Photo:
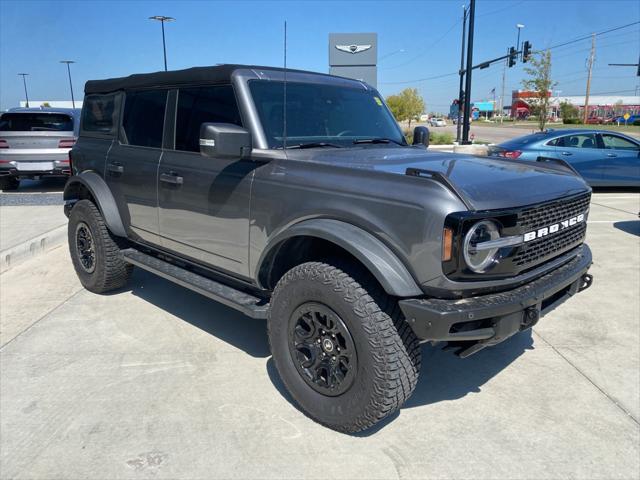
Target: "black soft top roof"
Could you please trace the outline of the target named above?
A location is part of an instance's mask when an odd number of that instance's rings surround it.
[[[203,83],[230,83],[233,71],[241,69],[248,69],[282,71],[283,68],[258,66],[229,64],[215,66],[197,67],[172,71],[164,71],[142,74],[135,74],[124,77],[99,80],[91,80],[85,83],[85,94],[106,93],[126,89],[132,89],[149,87],[173,86],[182,84]],[[290,72],[313,73],[319,75],[327,75],[319,73],[298,70],[286,69]]]

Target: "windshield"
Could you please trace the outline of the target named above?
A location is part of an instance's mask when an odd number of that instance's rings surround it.
[[[327,144],[338,147],[352,146],[355,141],[370,139],[386,139],[393,143],[405,143],[404,138],[395,120],[388,110],[376,91],[341,86],[291,82],[287,82],[286,90],[287,100],[287,148],[307,144]],[[252,95],[270,148],[283,148],[283,116],[284,82],[254,80],[249,82]]]
[[[18,131],[22,132],[27,131],[73,131],[73,118],[65,114],[33,113],[25,112],[4,113],[0,118],[0,131]]]

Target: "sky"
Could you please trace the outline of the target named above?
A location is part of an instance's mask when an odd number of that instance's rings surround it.
[[[176,21],[165,25],[169,70],[221,63],[235,63],[281,66],[283,62],[283,22],[288,24],[288,67],[328,73],[328,34],[334,32],[377,32],[379,47],[378,89],[385,97],[408,87],[416,87],[424,98],[429,112],[446,112],[458,89],[458,76],[452,75],[434,79],[429,78],[458,72],[460,60],[462,0],[434,1],[205,1],[80,1],[0,0],[0,109],[15,107],[24,97],[22,81],[17,73],[26,72],[30,100],[71,100],[66,68],[59,60],[75,60],[71,68],[76,99],[81,98],[86,80],[157,71],[163,68],[161,24],[147,19],[153,15],[175,16]],[[537,50],[640,20],[640,2],[636,0],[503,0],[476,0],[474,64],[503,55],[516,41],[518,23],[524,24],[520,41],[529,40]],[[640,86],[635,67],[610,67],[607,63],[637,63],[640,52],[640,23],[597,37],[591,93],[632,95]],[[584,95],[591,39],[552,49],[552,76],[558,82],[555,95]],[[499,64],[487,69],[474,71],[471,98],[476,101],[493,99],[492,88],[501,96],[503,65]],[[506,71],[505,92],[509,100],[511,90],[521,88],[523,65],[519,63]]]

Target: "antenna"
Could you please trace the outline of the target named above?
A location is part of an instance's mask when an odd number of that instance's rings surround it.
[[[283,149],[286,153],[287,143],[287,23],[285,19],[284,26],[284,76],[283,99]]]

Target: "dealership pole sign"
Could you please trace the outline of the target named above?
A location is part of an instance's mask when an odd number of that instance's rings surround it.
[[[329,35],[329,60],[330,74],[352,78],[363,81],[377,88],[377,33],[333,33]]]

